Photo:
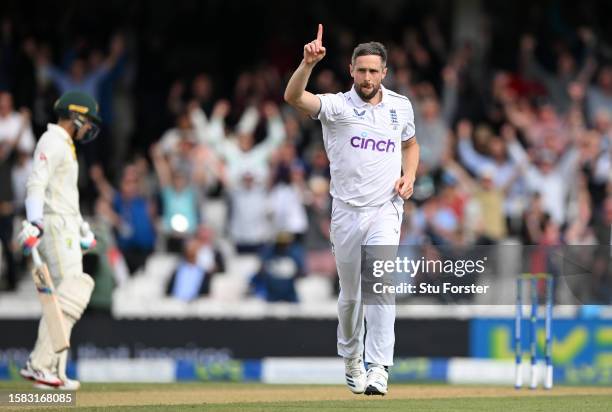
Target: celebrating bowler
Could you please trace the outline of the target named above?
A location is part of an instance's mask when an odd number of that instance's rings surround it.
[[[322,43],[323,27],[319,25],[317,38],[304,46],[303,60],[288,82],[284,97],[289,104],[321,121],[325,148],[330,161],[331,177],[330,192],[333,198],[331,236],[340,283],[337,341],[338,354],[345,359],[346,382],[351,392],[369,395],[385,395],[387,391],[388,367],[393,364],[395,307],[391,305],[363,305],[361,298],[361,247],[368,245],[398,245],[403,211],[403,200],[411,197],[419,158],[419,148],[415,136],[414,113],[409,99],[386,88],[381,84],[386,75],[387,51],[379,42],[360,43],[354,50],[349,68],[354,84],[350,91],[344,93],[315,95],[305,90],[314,66],[325,57],[326,50]],[[364,343],[364,317],[367,324],[367,338]],[[368,368],[366,373],[363,351]]]

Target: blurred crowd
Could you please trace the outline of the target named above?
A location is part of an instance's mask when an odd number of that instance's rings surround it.
[[[13,226],[14,218],[23,215],[24,187],[36,138],[52,119],[53,99],[66,90],[77,89],[89,92],[100,101],[104,131],[94,145],[80,147],[82,212],[91,216],[105,249],[106,266],[117,284],[142,269],[154,252],[176,253],[182,257],[166,288],[169,295],[189,301],[207,293],[211,277],[224,272],[228,257],[221,243],[230,244],[234,254],[258,254],[261,264],[251,281],[251,293],[271,301],[297,301],[294,279],[318,274],[334,280],[335,266],[329,243],[331,201],[329,193],[329,164],[323,148],[320,125],[282,103],[283,86],[301,57],[301,46],[287,52],[293,56],[265,62],[231,79],[232,90],[216,88],[220,80],[204,70],[168,81],[165,105],[145,114],[167,125],[167,131],[146,141],[131,142],[136,117],[132,93],[139,84],[133,70],[138,61],[138,50],[128,33],[112,33],[103,44],[93,44],[83,37],[55,49],[31,36],[16,36],[10,20],[2,21],[0,79],[0,223],[6,288],[15,288],[18,268]],[[486,58],[495,45],[459,42],[444,31],[436,18],[426,18],[419,25],[407,26],[399,36],[384,40],[390,54],[385,86],[411,98],[421,156],[413,198],[405,204],[402,244],[495,245],[511,240],[529,245],[582,244],[610,245],[612,218],[611,137],[612,131],[612,66],[607,42],[590,27],[576,27],[554,42],[525,32],[509,52],[513,64],[498,68]],[[351,88],[348,65],[357,37],[350,30],[338,30],[326,39],[330,52],[314,73],[308,89],[318,93],[337,93]],[[211,213],[210,204],[223,204],[223,213]]]

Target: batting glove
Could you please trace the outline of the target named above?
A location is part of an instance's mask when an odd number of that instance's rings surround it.
[[[30,222],[24,220],[22,223],[22,228],[17,238],[19,243],[22,248],[24,254],[27,255],[30,253],[33,248],[37,247],[44,232],[42,222]]]
[[[83,222],[80,228],[80,233],[81,237],[80,242],[81,249],[84,251],[88,251],[92,249],[96,246],[97,242],[94,234],[90,227],[90,226],[87,222]]]

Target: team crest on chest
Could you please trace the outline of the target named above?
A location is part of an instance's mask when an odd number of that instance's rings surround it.
[[[393,130],[397,130],[399,126],[398,116],[396,111],[395,109],[391,109],[389,110],[391,123]]]

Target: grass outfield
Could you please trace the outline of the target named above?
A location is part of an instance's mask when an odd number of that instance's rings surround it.
[[[476,410],[497,411],[609,411],[612,404],[612,388],[602,387],[557,387],[550,391],[539,390],[531,391],[526,389],[519,391],[507,387],[398,384],[391,386],[389,395],[375,398],[352,394],[342,386],[300,385],[275,385],[231,383],[138,384],[92,384],[85,384],[77,394],[77,407],[61,408],[45,408],[41,410],[92,411],[180,411],[184,410],[223,411],[271,411],[326,411],[378,410],[388,412],[414,410],[439,411],[472,411]],[[25,382],[0,383],[0,391],[23,391],[32,388]],[[22,412],[42,409],[22,406],[15,408],[0,405],[0,411],[13,410]]]

